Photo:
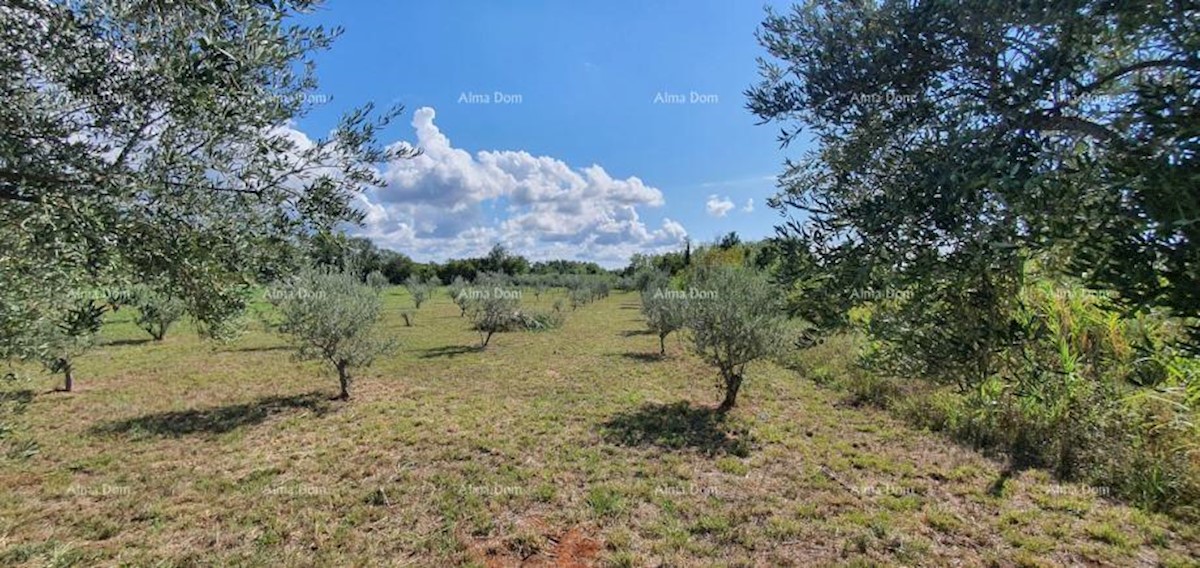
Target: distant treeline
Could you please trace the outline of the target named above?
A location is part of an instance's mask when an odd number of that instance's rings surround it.
[[[486,256],[448,260],[444,262],[419,262],[404,253],[378,247],[370,239],[335,233],[320,233],[312,237],[307,247],[307,256],[315,265],[354,269],[363,276],[377,271],[385,276],[391,284],[398,285],[413,277],[422,280],[437,279],[446,284],[458,278],[473,282],[482,274],[503,274],[508,276],[537,275],[608,275],[617,278],[631,278],[638,270],[652,269],[674,276],[692,263],[693,252],[691,241],[685,242],[683,250],[651,255],[635,253],[626,267],[619,269],[606,269],[595,262],[559,259],[533,262],[497,243]],[[737,256],[737,265],[746,260],[761,267],[767,266],[778,252],[764,243],[743,243],[737,233],[730,232],[712,245],[704,247],[727,256]]]

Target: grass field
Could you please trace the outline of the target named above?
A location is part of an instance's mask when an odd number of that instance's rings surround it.
[[[771,363],[752,367],[735,411],[723,420],[710,410],[719,400],[714,374],[671,337],[666,358],[658,358],[658,338],[644,333],[636,294],[619,293],[570,313],[562,330],[499,334],[485,353],[473,349],[479,339],[443,291],[419,311],[411,328],[398,315],[410,303],[400,288],[387,291],[385,329],[399,338],[401,349],[358,376],[349,402],[333,402],[337,381],[316,363],[296,363],[280,338],[257,329],[227,346],[203,342],[182,325],[160,343],[148,342],[123,308],[104,330],[102,345],[79,361],[74,394],[48,392],[60,380],[52,376],[4,387],[9,405],[21,409],[0,474],[0,565],[34,566],[153,565],[683,566],[940,565],[1056,566],[1198,565],[1200,532],[1193,526],[1111,502],[1099,490],[1055,482],[1043,471],[1006,472],[1004,465],[928,433],[915,431],[882,412],[848,405],[838,395]]]

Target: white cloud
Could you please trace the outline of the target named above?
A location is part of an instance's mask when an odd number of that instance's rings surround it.
[[[382,170],[385,186],[368,192],[360,200],[359,208],[366,213],[365,227],[358,232],[385,247],[392,248],[422,260],[481,255],[497,242],[533,259],[568,258],[592,260],[614,266],[621,264],[633,253],[675,249],[687,234],[680,223],[664,217],[660,227],[652,230],[642,221],[638,208],[664,205],[663,193],[637,177],[615,178],[599,165],[575,168],[558,159],[517,150],[480,151],[474,154],[453,146],[435,123],[435,110],[426,106],[415,112],[412,124],[416,134],[416,146],[424,151],[419,157],[387,163]]]
[[[709,215],[716,217],[724,217],[731,210],[735,207],[734,203],[727,197],[719,197],[715,194],[709,196],[706,202],[706,209]]]
[[[742,210],[744,212],[749,213],[754,211],[754,202],[753,198],[749,198],[746,203]]]

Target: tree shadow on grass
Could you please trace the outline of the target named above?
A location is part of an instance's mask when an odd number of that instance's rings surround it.
[[[749,454],[753,441],[747,429],[737,427],[724,415],[710,407],[693,405],[686,401],[667,404],[648,403],[637,409],[619,414],[602,424],[602,435],[606,441],[623,446],[650,446],[673,450],[698,450],[708,455],[729,454],[744,457]]]
[[[141,338],[139,339],[120,339],[104,342],[100,345],[103,347],[112,346],[125,346],[140,345],[149,343],[153,340],[149,338]]]
[[[648,329],[637,329],[635,330],[624,330],[619,334],[624,337],[629,337],[650,335],[654,335],[654,332]]]
[[[666,357],[666,356],[657,352],[633,352],[631,351],[622,353],[621,356],[626,359],[646,363],[650,363],[663,361]]]
[[[35,395],[34,391],[29,389],[22,389],[18,390],[10,390],[0,391],[0,410],[7,408],[11,408],[14,413],[23,411],[33,400]]]
[[[477,345],[454,345],[424,349],[419,351],[419,357],[428,359],[433,358],[445,357],[450,358],[463,354],[480,352],[484,349]]]
[[[272,415],[299,409],[308,410],[320,417],[330,411],[329,396],[323,393],[312,392],[306,394],[284,397],[278,396],[262,398],[249,403],[202,409],[158,413],[125,420],[109,422],[94,426],[90,431],[97,435],[111,435],[130,434],[171,438],[199,434],[220,434],[263,422]]]
[[[273,346],[262,346],[242,347],[225,349],[226,352],[267,352],[292,350],[295,348],[287,345],[275,345]]]

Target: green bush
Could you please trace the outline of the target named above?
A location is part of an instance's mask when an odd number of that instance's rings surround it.
[[[847,390],[854,401],[888,405],[895,414],[920,427],[944,433],[975,447],[1006,453],[1018,464],[1050,468],[1060,478],[1084,481],[1145,508],[1197,516],[1194,503],[1200,502],[1200,437],[1197,389],[1200,382],[1200,362],[1174,346],[1182,325],[1160,313],[1125,314],[1105,295],[1065,282],[1056,282],[1034,276],[1018,294],[1007,330],[1011,340],[994,352],[993,372],[983,380],[959,381],[896,373],[896,367],[879,364],[880,360],[895,354],[896,346],[877,338],[864,340],[851,333],[835,334],[816,346],[789,354],[784,363],[819,382]],[[879,311],[892,308],[874,303],[855,310],[850,318],[869,334]]]
[[[448,286],[448,292],[452,300],[460,309],[460,317],[464,317],[470,305],[470,298],[463,293],[468,287],[468,283],[460,276],[455,276]]]
[[[63,391],[73,391],[74,377],[74,360],[93,346],[97,335],[102,325],[106,307],[98,302],[84,300],[77,302],[60,314],[58,320],[44,319],[37,320],[37,325],[33,334],[33,347],[26,358],[34,359],[40,362],[46,370],[52,373],[62,373],[64,378]]]
[[[553,311],[547,312],[521,313],[519,316],[521,320],[521,326],[528,331],[546,331],[560,328],[565,321],[565,315],[560,311]]]

